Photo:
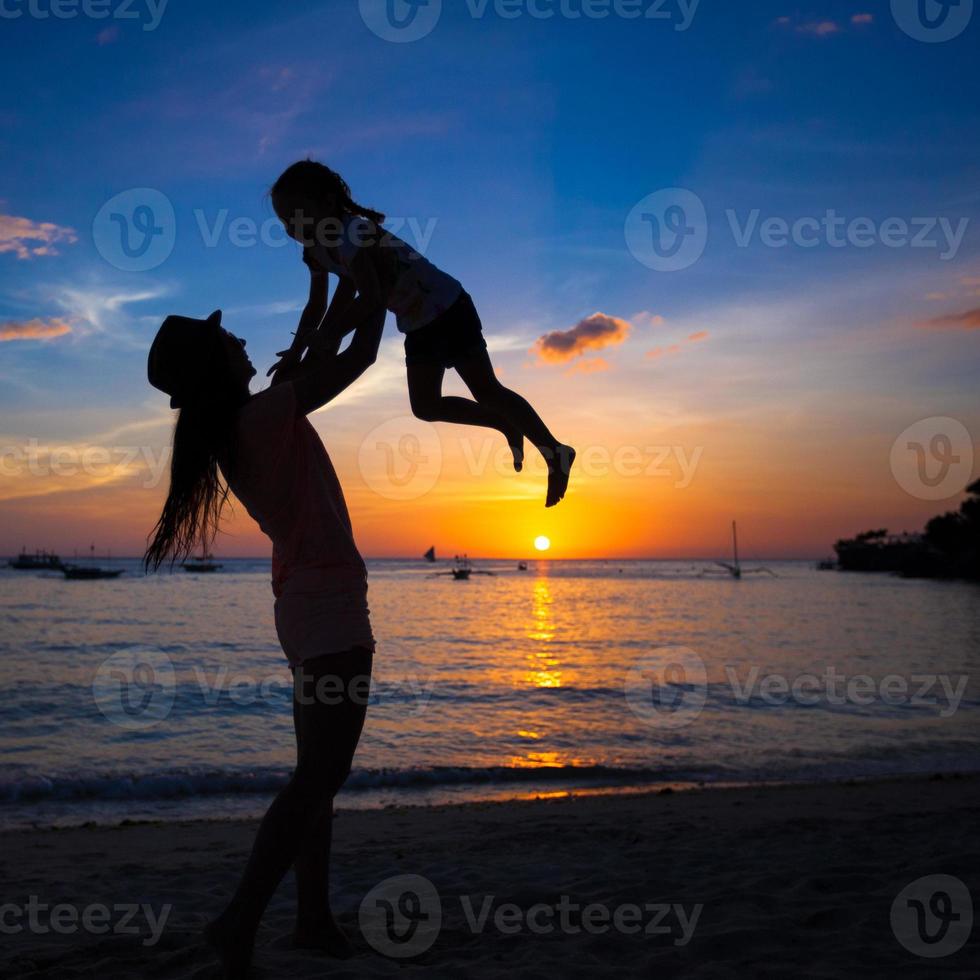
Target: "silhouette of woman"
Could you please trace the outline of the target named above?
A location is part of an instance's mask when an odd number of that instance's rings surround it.
[[[263,818],[240,884],[227,909],[206,929],[206,937],[219,956],[228,978],[247,975],[256,933],[266,906],[291,865],[295,867],[298,903],[294,943],[340,956],[350,955],[349,943],[332,918],[328,886],[333,800],[348,776],[365,718],[374,648],[367,601],[366,569],[354,541],[343,493],[324,446],[306,416],[339,395],[376,360],[386,309],[376,279],[364,278],[358,300],[347,309],[355,336],[343,354],[319,328],[326,308],[327,276],[311,269],[309,301],[298,327],[305,354],[275,375],[271,388],[251,397],[248,384],[255,373],[243,341],[222,328],[220,310],[204,321],[170,316],[160,328],[149,355],[148,374],[151,384],[171,396],[171,406],[180,410],[176,424],[169,493],[144,559],[148,570],[186,557],[199,543],[212,541],[230,488],[272,541],[276,629],[294,676],[293,711],[298,760],[294,772]]]

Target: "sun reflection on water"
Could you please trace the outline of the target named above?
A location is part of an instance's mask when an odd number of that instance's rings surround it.
[[[527,655],[528,669],[524,678],[526,683],[537,688],[556,688],[562,686],[562,674],[559,660],[554,650],[549,647],[556,635],[555,622],[552,609],[553,597],[547,578],[540,578],[535,583],[532,596],[532,619],[525,635],[533,643]]]

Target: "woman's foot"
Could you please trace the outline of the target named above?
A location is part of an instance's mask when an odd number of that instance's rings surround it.
[[[572,447],[559,444],[547,460],[549,473],[546,507],[554,507],[564,498],[569,483],[570,473],[576,457],[576,452]]]
[[[248,977],[253,953],[254,941],[254,934],[239,927],[227,912],[205,927],[204,934],[207,942],[217,955],[223,968],[225,980],[244,980]]]
[[[297,922],[293,936],[293,946],[298,949],[323,952],[332,957],[340,959],[347,959],[354,955],[355,949],[347,936],[330,914],[324,919],[314,922]]]

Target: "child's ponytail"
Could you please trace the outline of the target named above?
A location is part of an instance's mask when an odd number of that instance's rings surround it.
[[[385,220],[385,214],[358,204],[352,199],[349,186],[340,175],[322,163],[307,159],[293,164],[282,173],[271,189],[272,203],[294,201],[301,198],[324,201],[329,197],[334,197],[340,210],[363,217],[380,226]]]

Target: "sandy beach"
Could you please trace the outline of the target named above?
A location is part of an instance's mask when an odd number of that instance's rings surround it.
[[[720,789],[547,799],[497,804],[339,812],[335,827],[335,910],[358,947],[354,958],[343,962],[291,949],[292,880],[287,880],[270,909],[256,950],[255,977],[377,976],[500,977],[582,976],[787,977],[977,976],[976,939],[941,960],[922,957],[903,946],[892,927],[892,903],[909,884],[926,876],[953,875],[976,895],[980,874],[976,829],[980,805],[980,776],[941,778],[803,786]],[[199,822],[18,832],[7,836],[3,862],[4,937],[0,971],[6,977],[215,977],[219,974],[199,932],[232,889],[254,834],[253,822]],[[373,919],[358,914],[366,895],[386,897],[387,879],[410,874],[427,915],[396,921],[408,958],[385,957]]]

